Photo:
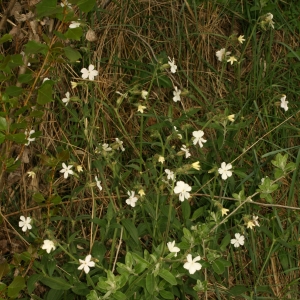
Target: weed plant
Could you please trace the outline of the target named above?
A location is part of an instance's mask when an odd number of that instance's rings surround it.
[[[117,1],[73,0],[10,1],[2,0],[0,78],[1,82],[0,137],[0,299],[117,299],[299,299],[299,171],[300,158],[299,135],[299,6],[297,1],[266,0],[262,1],[190,0]]]

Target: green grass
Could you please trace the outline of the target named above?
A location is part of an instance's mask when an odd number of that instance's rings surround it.
[[[0,298],[47,299],[203,299],[299,299],[299,237],[299,133],[299,26],[297,1],[191,1],[112,1],[102,10],[100,3],[90,8],[79,3],[73,11],[50,11],[52,6],[44,0],[37,8],[37,14],[53,18],[55,31],[48,26],[39,26],[40,41],[25,46],[31,66],[25,71],[29,79],[16,88],[20,64],[6,63],[5,59],[15,62],[25,41],[14,40],[2,44],[0,63],[1,79],[0,165],[1,219],[0,242],[4,245],[0,265]],[[173,191],[177,181],[183,181],[192,187],[190,198],[181,202]],[[201,269],[190,275],[184,266],[188,254],[201,257]],[[92,63],[99,72],[94,81],[82,80],[80,70]],[[233,65],[217,60],[215,52],[224,48],[238,59]],[[233,175],[223,181],[218,171],[222,162],[233,163]],[[85,24],[68,35],[69,41],[62,39],[70,21],[78,18]],[[77,269],[88,253],[96,264],[87,274]],[[203,129],[206,142],[202,148],[193,144],[192,132]],[[32,218],[32,229],[24,233],[18,225],[21,215]],[[245,244],[235,249],[230,242],[236,232],[245,235]],[[267,13],[272,13],[275,28],[262,29],[261,22]],[[36,131],[36,140],[25,146],[24,129]],[[65,179],[60,171],[63,162],[73,167],[74,174]],[[98,39],[91,43],[84,38],[89,26],[96,32]],[[53,241],[56,249],[47,254],[41,247],[46,239]],[[180,251],[176,257],[168,251],[167,243],[175,240]],[[128,191],[134,191],[138,199],[134,208],[127,204]],[[175,86],[182,90],[181,101],[176,103],[172,99]],[[260,225],[250,229],[246,226],[253,216],[258,216]],[[170,73],[168,57],[176,59],[177,73]],[[174,182],[166,180],[165,168],[174,171],[176,178]],[[287,95],[288,112],[280,108],[280,97]],[[61,100],[68,90],[73,98],[66,107]],[[190,148],[191,157],[186,159],[181,149],[184,144]],[[113,149],[107,153],[100,147],[105,142]],[[118,150],[117,137],[122,141],[126,151]],[[44,40],[49,49],[43,50],[37,46]],[[102,191],[96,186],[95,175],[101,181]],[[242,45],[237,40],[238,35],[244,35],[245,41]],[[35,171],[36,178],[28,178],[27,171]],[[200,161],[201,169],[197,170],[190,165]],[[67,55],[64,49],[67,45],[75,51]],[[43,92],[47,84],[51,87],[52,94]],[[260,180],[270,177],[271,187]],[[146,106],[144,113],[138,112],[138,105]],[[149,91],[145,100],[141,96],[142,90]],[[229,210],[227,216],[221,214],[222,207]],[[43,77],[49,77],[52,81],[42,84]],[[77,56],[83,57],[77,63],[71,60]],[[5,32],[9,32],[12,26],[7,22]],[[275,186],[274,191],[267,194],[266,190]],[[164,163],[158,162],[161,155],[165,158]],[[71,89],[71,81],[79,84]],[[234,113],[234,122],[227,120]],[[142,189],[146,196],[138,195]],[[83,166],[80,173],[76,166]]]

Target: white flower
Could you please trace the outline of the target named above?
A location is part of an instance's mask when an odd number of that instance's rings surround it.
[[[288,109],[288,103],[290,102],[286,101],[286,95],[282,95],[282,98],[280,99],[281,101],[280,107],[284,109],[286,112]]]
[[[94,80],[94,77],[98,76],[98,71],[96,70],[94,70],[94,65],[90,64],[87,70],[86,68],[81,69],[82,77],[84,79],[90,78],[88,79],[90,80]]]
[[[177,133],[177,137],[180,139],[182,139],[182,135],[179,133]],[[173,126],[175,131],[178,132],[177,127],[175,126]]]
[[[102,146],[103,150],[107,152],[112,151],[112,148],[110,147],[109,146],[107,143],[106,143],[102,144]]]
[[[220,50],[216,52],[217,59],[220,61],[222,61],[228,58],[226,57],[228,56],[232,53],[230,52],[226,52],[226,50],[227,49],[224,48],[220,49]]]
[[[140,196],[141,197],[145,196],[146,195],[144,189],[140,189],[138,192],[138,193]]]
[[[179,89],[175,86],[174,88],[173,95],[174,95],[173,100],[174,102],[181,101],[180,94],[181,94],[181,90]]]
[[[267,13],[265,17],[265,21],[268,25],[274,29],[274,26],[275,22],[273,22],[273,14],[269,13]]]
[[[159,161],[162,165],[164,163],[165,159],[163,156],[159,156],[158,159],[158,163]]]
[[[101,181],[97,179],[99,178],[96,176],[95,177],[96,184],[100,191],[102,190]]]
[[[200,170],[200,162],[198,161],[195,162],[191,164],[193,165],[191,165],[192,167],[193,168],[197,170]]]
[[[59,172],[64,173],[64,177],[65,179],[68,178],[69,173],[71,176],[74,172],[70,169],[74,166],[72,165],[67,166],[65,163],[62,163],[62,165],[63,169]]]
[[[224,162],[222,162],[221,166],[222,167],[218,169],[219,174],[222,175],[222,179],[225,180],[229,177],[233,176],[232,175],[232,171],[229,170],[233,168],[232,167],[231,163],[227,164]]]
[[[201,130],[197,130],[199,131],[195,131],[192,133],[194,137],[193,142],[193,143],[195,146],[198,142],[201,149],[203,147],[203,143],[205,143],[208,141],[202,138],[204,136],[204,132]]]
[[[165,173],[167,174],[167,180],[173,180],[171,181],[175,180],[175,176],[174,172],[168,169],[165,169]]]
[[[119,140],[119,138],[116,138],[117,148],[118,149],[122,150],[120,151],[125,151],[125,148],[123,146],[123,141]]]
[[[79,263],[81,264],[78,268],[78,270],[82,270],[83,269],[86,274],[88,274],[90,270],[90,267],[95,267],[95,262],[91,261],[91,255],[87,255],[89,256],[86,256],[84,260],[79,259]]]
[[[229,62],[231,63],[231,65],[236,61],[238,60],[233,56],[230,56],[228,60],[226,61]]]
[[[255,225],[256,226],[260,227],[258,220],[258,216],[254,216],[253,214],[253,220],[252,220]]]
[[[25,232],[26,232],[28,228],[28,230],[32,229],[32,225],[29,223],[31,223],[31,219],[30,217],[24,218],[26,217],[22,216],[20,218],[21,221],[19,221],[19,227],[22,227],[22,231]]]
[[[168,56],[168,61],[169,59],[168,64],[169,64],[171,69],[171,73],[176,73],[177,67],[177,65],[175,63],[174,57],[173,60],[169,57]]]
[[[35,130],[30,130],[29,134],[28,131],[29,130],[25,130],[24,134],[26,135],[27,143],[24,144],[27,146],[33,141],[35,141],[35,138],[31,138],[31,135],[35,133]]]
[[[251,220],[250,219],[247,223],[247,228],[253,229],[251,228],[255,227],[255,225],[253,221]]]
[[[70,9],[72,9],[72,4],[71,4],[66,0],[62,0],[61,4],[60,2],[61,7],[66,7]]]
[[[46,81],[50,80],[50,79],[46,77],[46,78],[43,79],[43,83]]]
[[[148,91],[144,90],[142,90],[141,95],[142,98],[146,100],[148,95]]]
[[[131,206],[134,207],[135,207],[136,203],[138,199],[139,198],[135,197],[135,192],[133,191],[129,191],[126,193],[130,196],[128,197],[130,198],[126,199],[126,203]]]
[[[191,155],[188,148],[187,149],[186,145],[184,145],[180,148],[185,154],[185,158],[187,158],[191,156]]]
[[[142,115],[144,111],[147,107],[140,104],[138,106],[138,112],[142,113]]]
[[[202,268],[202,266],[200,263],[196,263],[202,258],[199,256],[198,256],[193,259],[191,254],[188,254],[187,257],[187,261],[184,265],[183,267],[188,270],[190,274],[194,274],[194,273]]]
[[[66,98],[63,98],[62,100],[63,104],[64,102],[66,106],[67,106],[70,100],[70,93],[68,92],[65,94]]]
[[[230,209],[223,208],[225,207],[222,207],[221,212],[222,216],[227,215],[227,214],[229,210]]]
[[[81,165],[77,165],[76,168],[79,173],[83,171],[83,167]]]
[[[235,239],[231,239],[231,244],[233,244],[236,248],[240,246],[240,245],[244,245],[244,239],[245,239],[243,235],[240,235],[240,233],[235,233]]]
[[[75,82],[71,81],[71,85],[72,89],[76,88],[78,84],[79,83]]]
[[[239,43],[242,44],[243,44],[244,40],[245,42],[244,35],[240,35],[238,38]]]
[[[71,28],[71,29],[80,27],[81,23],[80,22],[72,21],[71,20],[71,25],[70,23],[69,28]]]
[[[189,199],[190,197],[191,186],[182,181],[177,181],[175,186],[174,191],[175,194],[179,194],[179,199],[182,203],[185,199]]]
[[[47,253],[50,253],[52,249],[54,252],[55,248],[53,241],[49,240],[44,240],[44,244],[42,245],[42,249],[46,250]]]
[[[28,171],[27,173],[29,177],[33,178],[33,180],[36,176],[36,173],[33,171]]]
[[[180,250],[180,248],[176,247],[175,246],[175,239],[173,242],[169,242],[168,241],[167,246],[169,250],[169,251],[175,253],[174,257],[178,256],[177,255],[177,252],[181,251]]]
[[[233,122],[236,120],[234,119],[235,115],[233,114],[229,115],[227,118],[229,121]]]

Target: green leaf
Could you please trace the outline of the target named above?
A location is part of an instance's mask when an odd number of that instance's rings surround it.
[[[98,298],[98,296],[95,290],[93,290],[88,294],[86,299],[89,300],[100,300],[100,298]]]
[[[138,233],[137,229],[133,223],[130,219],[122,219],[121,223],[132,238],[137,245],[139,245],[139,242]]]
[[[18,78],[18,81],[21,83],[26,83],[30,82],[33,78],[31,73],[26,73],[28,74],[20,74]]]
[[[177,283],[176,279],[172,273],[165,269],[161,269],[160,271],[159,269],[158,275],[162,278],[168,282],[172,285],[177,285]]]
[[[28,294],[30,294],[35,290],[36,286],[36,282],[40,280],[39,279],[43,277],[43,275],[38,274],[35,274],[31,275],[27,281],[27,288]]]
[[[81,54],[76,50],[68,46],[64,48],[65,56],[71,61],[69,62],[74,62],[82,58]]]
[[[117,291],[113,294],[113,298],[119,300],[123,300],[127,299],[127,296],[121,292],[120,291]]]
[[[4,141],[5,139],[5,135],[0,132],[0,146]]]
[[[246,286],[242,285],[237,285],[233,287],[229,290],[229,293],[234,296],[241,296],[243,292],[244,293],[247,292],[249,290]]]
[[[146,277],[146,288],[150,295],[154,295],[153,294],[155,290],[155,278],[153,273],[148,273]]]
[[[19,293],[22,289],[26,287],[25,280],[24,278],[20,276],[15,276],[11,284],[8,287],[8,291],[7,295],[11,298],[17,298],[19,294]]]
[[[189,219],[190,217],[191,210],[190,205],[188,201],[183,201],[181,204],[182,214],[185,221]]]
[[[0,131],[5,131],[7,128],[7,123],[5,118],[4,117],[0,117]]]
[[[38,203],[44,202],[45,200],[44,196],[40,193],[38,192],[36,193],[34,193],[33,196],[33,200]]]
[[[58,195],[53,195],[49,197],[48,202],[55,204],[58,204],[62,202],[62,198]]]
[[[14,86],[10,86],[8,87],[7,87],[4,93],[9,96],[18,96],[22,94],[23,90],[21,87]]]
[[[24,49],[25,54],[35,54],[39,53],[46,54],[47,50],[48,50],[48,46],[35,41],[29,41],[25,46],[25,51]]]
[[[63,279],[64,278],[58,277],[53,277],[45,276],[45,275],[38,281],[40,281],[45,285],[53,289],[62,290],[68,290],[74,287]]]
[[[8,34],[4,34],[0,39],[0,44],[2,44],[8,41],[10,41],[11,43],[12,39],[12,35]]]
[[[37,103],[43,105],[45,104],[53,101],[52,96],[52,85],[50,84],[44,84],[39,88],[38,92]]]
[[[90,11],[94,8],[96,1],[97,0],[79,0],[77,3],[77,5],[81,11],[85,12],[86,13]]]
[[[173,295],[174,294],[168,291],[162,290],[158,293],[163,297],[161,298],[168,299],[173,299],[177,298]]]
[[[16,134],[8,134],[6,135],[6,139],[12,141],[19,143],[26,143],[27,139],[26,141],[26,137],[24,133],[18,133]]]
[[[36,6],[37,18],[40,19],[43,17],[52,15],[58,13],[63,13],[63,7],[59,6],[57,6],[57,0],[41,0]]]
[[[1,263],[0,266],[0,281],[1,279],[1,278],[5,276],[5,275],[9,273],[9,266],[6,260],[3,260],[5,261]]]
[[[83,35],[83,32],[81,27],[76,27],[78,28],[69,28],[67,32],[64,34],[66,38],[73,40],[81,41],[80,40]]]
[[[225,251],[230,242],[231,238],[230,234],[228,233],[223,239],[221,243],[220,248],[221,251]]]

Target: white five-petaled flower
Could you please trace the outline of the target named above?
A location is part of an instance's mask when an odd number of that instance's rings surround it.
[[[222,61],[226,59],[227,61],[227,57],[232,53],[230,52],[226,52],[226,50],[227,49],[223,48],[218,51],[216,51],[216,56],[219,61]]]
[[[72,4],[71,4],[66,0],[62,0],[61,4],[60,2],[61,7],[66,7],[70,9],[72,9]]]
[[[62,100],[63,104],[64,102],[66,107],[67,106],[70,100],[70,93],[68,92],[65,94],[66,98],[63,98]]]
[[[222,216],[227,215],[227,214],[229,210],[230,209],[223,208],[225,207],[222,207],[221,212]]]
[[[65,179],[68,178],[69,173],[71,175],[72,175],[75,173],[70,169],[74,166],[72,165],[68,165],[68,166],[64,163],[62,163],[62,165],[63,169],[59,172],[64,173],[64,177]]]
[[[138,106],[138,112],[142,113],[143,114],[145,109],[147,108],[147,107],[140,104]]]
[[[251,220],[250,219],[247,223],[247,228],[253,229],[251,228],[255,227],[255,225],[253,221]]]
[[[135,197],[135,192],[133,191],[129,191],[126,193],[130,196],[128,197],[130,198],[126,199],[126,203],[131,206],[134,207],[135,207],[136,203],[138,199],[139,198]]]
[[[169,64],[171,69],[171,73],[176,73],[177,68],[177,64],[176,66],[174,58],[172,60],[169,56],[168,59],[169,60],[168,63]]]
[[[286,112],[288,109],[288,103],[290,102],[286,101],[286,95],[282,95],[282,98],[280,99],[281,101],[280,107],[284,109]]]
[[[244,40],[245,42],[244,35],[240,35],[238,38],[239,43],[242,44],[243,44]]]
[[[238,60],[233,56],[230,56],[228,60],[227,61],[228,63],[229,61],[232,66],[234,62]]]
[[[76,168],[79,173],[82,172],[83,172],[83,167],[80,165],[76,165]]]
[[[118,149],[122,150],[120,151],[125,151],[125,148],[123,146],[123,141],[119,140],[119,138],[116,138],[117,148]]]
[[[173,95],[174,95],[173,100],[174,102],[181,101],[180,94],[181,94],[181,90],[179,89],[175,86],[174,88]]]
[[[99,178],[96,176],[95,177],[96,184],[100,191],[102,190],[101,181],[97,179]]]
[[[175,176],[174,172],[168,169],[165,169],[165,173],[167,174],[167,180],[173,180],[171,181],[175,180]]]
[[[233,114],[229,115],[228,114],[227,118],[229,121],[234,122],[235,121],[234,117],[235,119],[235,115]]]
[[[195,131],[192,133],[194,137],[193,142],[194,146],[195,145],[198,143],[201,149],[203,147],[203,143],[205,143],[208,141],[204,139],[203,140],[204,132],[201,130],[197,130],[199,131]]]
[[[256,226],[260,227],[258,220],[258,216],[254,216],[253,214],[253,222],[255,225]]]
[[[182,203],[185,199],[189,199],[190,197],[190,192],[192,188],[189,185],[182,181],[178,181],[177,180],[176,185],[174,188],[174,192],[175,194],[179,194],[179,199]]]
[[[165,159],[163,156],[159,156],[158,159],[158,163],[159,161],[162,165],[164,163]]]
[[[80,27],[81,23],[80,22],[72,21],[71,20],[71,25],[70,23],[69,28],[71,28],[71,29]]]
[[[222,179],[225,180],[229,177],[233,176],[232,175],[232,171],[229,170],[233,168],[232,167],[231,163],[227,164],[224,162],[222,162],[221,166],[222,167],[218,169],[219,174],[222,175]]]
[[[146,195],[144,189],[140,189],[138,192],[138,193],[140,196],[141,197],[145,196]]]
[[[84,270],[85,273],[88,274],[90,270],[90,267],[95,267],[95,262],[91,261],[91,255],[87,255],[89,256],[86,256],[84,260],[79,259],[79,263],[81,264],[78,268],[78,270]]]
[[[33,180],[36,176],[36,173],[33,171],[28,171],[27,173],[29,177],[31,177]]]
[[[102,145],[102,149],[107,152],[112,151],[112,148],[110,147],[109,146],[107,143],[103,143]]]
[[[148,91],[144,90],[142,90],[141,95],[141,97],[145,100],[146,100],[148,95]]]
[[[239,233],[235,233],[235,239],[231,239],[231,244],[233,244],[236,248],[240,246],[240,245],[244,245],[244,238],[245,240],[244,236]]]
[[[185,158],[187,158],[191,156],[190,152],[189,151],[189,147],[188,149],[186,145],[184,145],[180,148],[185,154]]]
[[[35,133],[35,130],[30,130],[29,134],[28,131],[29,130],[25,130],[24,134],[26,135],[27,143],[24,144],[27,146],[33,141],[35,141],[35,138],[31,138],[31,135]]]
[[[187,261],[184,265],[183,267],[188,270],[190,274],[194,274],[194,273],[202,268],[202,265],[200,263],[196,263],[202,258],[199,256],[198,256],[193,259],[191,254],[188,254],[187,257]]]
[[[182,135],[179,133],[177,133],[177,137],[180,139],[182,139]],[[173,126],[175,131],[178,132],[177,127],[175,126]]]
[[[273,20],[273,14],[271,13],[267,13],[265,17],[265,21],[268,25],[274,29],[274,26],[275,22]]]
[[[169,242],[168,241],[167,246],[169,250],[169,251],[175,253],[174,257],[178,256],[177,255],[177,252],[180,252],[180,248],[176,247],[175,244],[175,239],[173,242]]]
[[[90,64],[88,68],[89,69],[83,68],[81,70],[83,80],[84,79],[90,78],[88,79],[90,80],[94,80],[94,77],[98,76],[98,71],[93,68],[95,68],[94,65]]]
[[[54,241],[48,240],[44,240],[44,243],[41,248],[45,250],[47,250],[45,251],[49,254],[51,251],[52,250],[54,251],[55,250],[55,246],[53,242]]]
[[[28,230],[32,229],[32,225],[29,223],[31,223],[31,219],[30,217],[24,218],[26,217],[22,216],[20,218],[21,221],[19,221],[19,227],[22,227],[22,231],[25,232],[26,232],[28,228]]]
[[[195,170],[200,170],[200,163],[201,162],[197,161],[191,164],[192,168],[197,169]]]

